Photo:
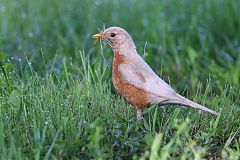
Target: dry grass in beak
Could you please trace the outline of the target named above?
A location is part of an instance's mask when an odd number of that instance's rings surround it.
[[[98,45],[100,40],[97,40],[93,42],[92,47],[92,48],[97,46]],[[101,42],[100,41],[100,43],[101,43]]]

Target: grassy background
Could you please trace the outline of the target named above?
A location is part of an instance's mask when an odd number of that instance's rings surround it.
[[[37,1],[29,0],[0,0],[0,61],[1,65],[0,76],[1,85],[0,102],[0,159],[96,159],[171,159],[199,159],[208,158],[238,159],[240,155],[240,101],[240,16],[239,12],[240,0],[210,0],[206,1],[196,0],[146,1],[74,0]],[[115,93],[111,81],[111,69],[112,53],[110,48],[105,46],[102,52],[100,46],[92,47],[93,41],[90,36],[102,29],[104,24],[108,27],[114,25],[124,27],[132,36],[140,53],[156,72],[173,86],[178,92],[215,110],[222,112],[217,118],[189,108],[185,109],[174,106],[160,107],[156,106],[146,109],[144,122],[136,122],[135,109]]]

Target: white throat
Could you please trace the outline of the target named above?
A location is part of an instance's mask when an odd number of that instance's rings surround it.
[[[118,52],[120,55],[125,56],[132,56],[137,54],[136,48],[134,44],[135,43],[131,43],[129,44],[123,44],[120,46],[118,47],[120,48],[112,48],[114,52]]]

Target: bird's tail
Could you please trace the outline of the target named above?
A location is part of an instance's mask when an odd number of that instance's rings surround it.
[[[202,111],[210,113],[210,114],[217,115],[218,113],[206,107],[201,105],[186,98],[178,94],[177,93],[177,97],[178,97],[176,101],[176,103],[192,107],[196,109],[202,110]]]

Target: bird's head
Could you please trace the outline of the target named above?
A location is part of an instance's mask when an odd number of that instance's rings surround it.
[[[114,50],[130,49],[135,48],[134,42],[133,42],[131,37],[123,28],[119,27],[110,27],[99,33],[92,36],[93,38],[98,40],[101,39],[107,42],[112,48]]]

